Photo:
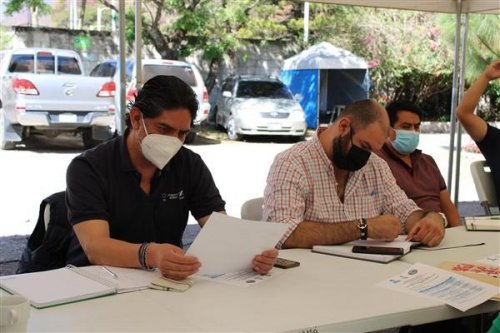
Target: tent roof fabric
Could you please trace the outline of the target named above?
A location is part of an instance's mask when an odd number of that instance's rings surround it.
[[[342,5],[351,5],[369,7],[375,7],[397,9],[424,11],[430,12],[451,13],[459,13],[459,0],[421,0],[417,1],[413,0],[341,0],[307,0],[310,2],[328,3]],[[462,6],[461,13],[500,14],[500,0],[461,0]],[[300,0],[304,2],[306,0]]]
[[[284,61],[283,70],[315,69],[367,69],[368,65],[365,60],[344,49],[338,48],[327,42],[322,42],[311,47],[292,57],[287,59]]]

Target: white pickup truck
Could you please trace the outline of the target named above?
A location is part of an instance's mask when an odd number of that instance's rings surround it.
[[[89,148],[112,137],[115,132],[115,84],[111,79],[85,76],[80,56],[75,51],[45,48],[27,48],[0,52],[0,75],[1,79],[0,102],[0,149],[14,149],[16,142],[20,142],[34,132],[54,137],[63,132],[81,133],[84,145]]]

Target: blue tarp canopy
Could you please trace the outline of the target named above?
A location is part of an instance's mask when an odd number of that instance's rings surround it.
[[[340,107],[358,100],[368,98],[369,86],[368,64],[363,59],[346,50],[338,48],[327,42],[322,42],[292,57],[285,60],[280,76],[281,80],[290,88],[293,94],[301,96],[300,102],[306,114],[308,128],[317,128],[319,118],[321,123],[327,122],[335,116],[334,111]]]

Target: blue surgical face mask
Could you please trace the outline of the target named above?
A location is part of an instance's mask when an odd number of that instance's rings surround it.
[[[419,132],[404,130],[396,130],[396,139],[391,142],[393,146],[400,154],[407,155],[411,154],[417,147],[419,143]]]

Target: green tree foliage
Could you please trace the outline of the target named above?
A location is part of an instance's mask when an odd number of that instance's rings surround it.
[[[26,8],[31,12],[31,14],[35,16],[35,18],[42,15],[50,13],[51,7],[42,0],[11,0],[7,2],[6,1],[5,14],[9,16],[13,14],[21,11]]]
[[[471,14],[469,16],[465,65],[464,70],[465,79],[467,84],[472,83],[483,71],[486,66],[494,60],[500,59],[500,38],[497,36],[500,31],[500,15],[487,15]],[[484,103],[480,103],[479,112],[486,120],[500,120],[500,83],[497,79],[489,85],[485,95]],[[455,39],[455,16],[442,14],[439,18],[439,23],[443,30],[443,35],[450,48],[453,47]]]
[[[13,35],[11,32],[7,31],[5,27],[2,25],[0,25],[0,50],[5,50],[10,48],[11,47],[10,44],[13,37]]]
[[[208,64],[209,72],[206,81],[209,91],[215,83],[219,66],[224,57],[233,58],[252,43],[266,44],[270,42],[283,44],[283,57],[289,57],[318,42],[326,41],[363,57],[369,62],[372,83],[371,96],[383,103],[397,99],[407,99],[422,106],[428,119],[445,119],[449,117],[453,52],[454,16],[408,11],[366,8],[315,3],[310,3],[309,39],[304,43],[304,4],[300,2],[279,0],[143,0],[142,22],[143,28],[141,37],[144,44],[154,47],[163,59],[181,59],[198,51]],[[499,57],[499,41],[496,35],[499,30],[499,17],[491,15],[470,15],[467,73],[468,78],[475,77],[492,58]],[[99,2],[87,1],[84,22],[89,26],[96,27],[97,6],[104,6],[117,13],[116,8],[110,0],[99,0]],[[129,44],[128,51],[132,50],[135,37],[135,10],[133,2],[126,0],[126,38]],[[56,0],[53,17],[63,26],[67,24],[67,11],[62,0]],[[8,7],[19,11],[23,6],[40,5],[42,0],[9,0]],[[498,105],[500,88],[492,84],[488,92],[491,103]],[[102,15],[103,25],[109,27],[110,14],[106,11],[108,15]]]

